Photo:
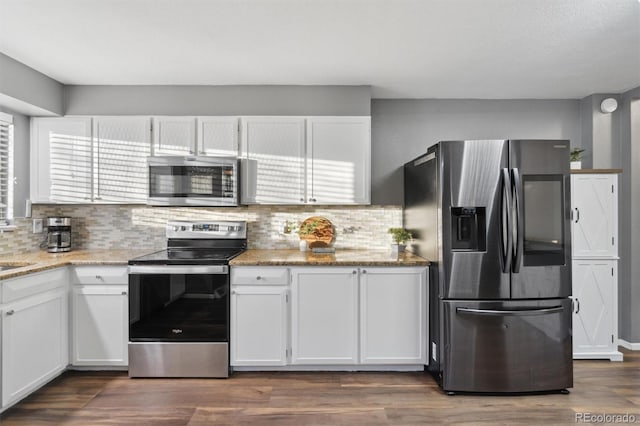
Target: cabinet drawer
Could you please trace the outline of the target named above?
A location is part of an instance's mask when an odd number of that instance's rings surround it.
[[[67,282],[67,268],[56,269],[45,271],[7,280],[2,282],[2,303],[7,303],[18,299],[65,286]]]
[[[128,277],[127,266],[77,266],[72,268],[72,283],[77,284],[121,284],[123,285],[128,284]]]
[[[235,267],[231,269],[231,285],[288,285],[289,281],[289,273],[288,268],[276,267]]]

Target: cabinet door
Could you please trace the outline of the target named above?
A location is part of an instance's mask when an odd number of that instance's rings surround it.
[[[427,321],[426,314],[426,268],[367,268],[360,271],[360,322],[361,326],[360,347],[360,361],[365,364],[426,364]]]
[[[358,360],[358,274],[356,268],[330,267],[321,267],[317,268],[293,268],[292,295],[292,364],[315,364],[319,365],[340,364],[356,364]]]
[[[91,159],[92,153],[91,130],[91,118],[33,118],[31,122],[30,169],[30,197],[33,202],[88,203],[91,198]]]
[[[100,286],[92,285],[74,286],[73,293],[73,305],[72,309],[73,317],[72,364],[78,366],[126,366],[128,362],[128,307],[127,286],[121,285]]]
[[[67,293],[65,289],[59,289],[23,299],[7,305],[3,308],[2,329],[2,405],[6,406],[20,399],[64,370],[68,363],[68,337],[67,332],[68,324]]]
[[[299,204],[304,203],[305,195],[305,119],[288,117],[248,117],[242,119],[241,156],[243,161],[241,169],[242,177],[242,203],[249,204]]]
[[[575,174],[571,176],[571,193],[573,213],[572,232],[572,251],[573,257],[617,257],[617,174]]]
[[[237,157],[239,149],[238,142],[238,117],[197,117],[197,139],[198,155],[209,155],[220,156]]]
[[[153,117],[153,155],[194,155],[196,143],[196,117]]]
[[[231,292],[231,365],[238,366],[246,365],[255,366],[285,365],[287,361],[286,353],[288,340],[287,336],[288,304],[288,287],[267,286],[259,287],[234,287]]]
[[[307,202],[319,204],[370,204],[370,168],[371,158],[370,117],[314,117],[309,119],[307,133]]]
[[[573,347],[574,355],[585,354],[604,353],[618,350],[615,342],[617,338],[617,294],[616,290],[617,276],[617,260],[574,260],[572,266],[572,277],[574,305],[573,328]]]
[[[148,176],[147,157],[151,154],[150,143],[150,122],[149,118],[131,117],[99,117],[94,119],[94,132],[93,165],[94,174],[93,199],[98,202],[125,203],[146,203],[148,195]]]

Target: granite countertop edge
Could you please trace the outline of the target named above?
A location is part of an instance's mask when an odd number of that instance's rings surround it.
[[[7,256],[0,261],[1,265],[15,265],[20,267],[4,271],[0,271],[0,281],[57,268],[73,265],[84,266],[120,266],[126,266],[129,259],[153,252],[154,250],[150,249],[144,250],[116,249],[108,250],[102,249],[92,250],[88,249],[86,250],[73,250],[69,252],[61,253],[50,253],[42,251],[37,251]]]
[[[397,258],[392,256],[390,251],[380,250],[338,250],[334,253],[321,253],[301,252],[297,250],[266,250],[250,249],[230,261],[230,266],[356,266],[429,266],[430,262],[423,258],[410,253],[401,253]]]

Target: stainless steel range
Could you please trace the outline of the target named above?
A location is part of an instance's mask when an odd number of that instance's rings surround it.
[[[167,249],[130,260],[129,265],[129,377],[229,377],[229,261],[246,249],[246,223],[235,221],[214,221],[202,222],[168,221],[166,232],[168,240]]]

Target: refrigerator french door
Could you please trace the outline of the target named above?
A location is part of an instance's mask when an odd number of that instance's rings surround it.
[[[416,236],[418,253],[433,261],[430,270],[430,369],[446,392],[519,392],[559,390],[572,386],[571,342],[570,263],[568,141],[516,140],[442,141],[431,148],[426,154],[405,165],[405,226]]]

